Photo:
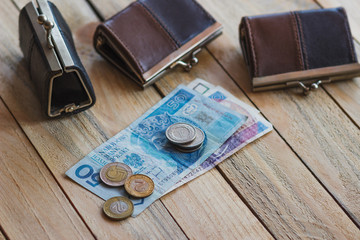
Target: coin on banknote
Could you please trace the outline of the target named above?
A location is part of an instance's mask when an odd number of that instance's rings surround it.
[[[122,186],[123,186],[127,178],[132,175],[132,171],[130,167],[128,165],[118,162],[114,162],[106,165],[101,169],[100,174],[100,179],[107,185],[115,187]]]
[[[196,136],[196,132],[195,127],[191,125],[186,123],[177,123],[170,125],[167,129],[165,134],[166,134],[167,139],[172,143],[177,144],[183,144],[188,143],[194,140]]]
[[[139,198],[143,198],[148,196],[152,194],[154,190],[154,184],[153,180],[149,177],[145,175],[140,174],[136,174],[131,176],[126,180],[125,185],[125,189],[128,194],[134,197]]]
[[[177,146],[175,147],[178,151],[186,153],[189,153],[194,152],[198,150],[203,146],[201,145],[195,148],[189,149],[185,149]]]
[[[199,149],[203,143],[205,139],[205,135],[203,131],[199,128],[195,127],[196,135],[194,140],[189,143],[185,144],[177,144],[177,148],[179,148],[189,150]]]
[[[120,196],[118,197],[114,197],[109,199],[104,203],[103,208],[105,215],[114,220],[122,220],[132,215],[134,208],[132,201],[125,197]]]

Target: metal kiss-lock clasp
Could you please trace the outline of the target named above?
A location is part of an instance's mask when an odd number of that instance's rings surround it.
[[[305,95],[309,95],[310,91],[315,90],[316,90],[320,87],[319,86],[322,82],[323,81],[319,80],[315,83],[313,83],[308,87],[303,83],[302,82],[298,82],[299,86],[303,89],[303,94]]]
[[[46,31],[46,35],[48,48],[54,48],[54,45],[51,38],[51,32],[54,27],[54,23],[49,20],[48,19],[44,14],[40,14],[37,19],[38,23],[41,25],[43,25]]]
[[[198,58],[195,56],[203,49],[199,48],[192,52],[191,54],[191,58],[189,62],[187,62],[187,63],[181,60],[175,62],[170,68],[173,68],[178,65],[182,66],[185,71],[189,72],[192,68],[195,65],[199,62]]]

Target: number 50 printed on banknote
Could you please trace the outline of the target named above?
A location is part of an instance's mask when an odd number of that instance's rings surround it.
[[[134,204],[134,211],[133,216],[137,215],[157,199],[171,187],[203,162],[213,153],[246,121],[247,117],[223,106],[216,102],[180,84],[175,90],[149,110],[142,116],[125,129],[97,148],[66,172],[69,177],[90,191],[106,200],[115,196],[128,196],[122,188],[109,188],[99,181],[99,172],[104,165],[111,162],[121,162],[130,166],[135,174],[144,174],[152,178],[155,184],[155,192],[145,199],[132,199]],[[182,153],[175,149],[167,140],[165,134],[167,127],[177,122],[189,123],[203,130],[206,136],[203,145],[199,150],[192,153]]]

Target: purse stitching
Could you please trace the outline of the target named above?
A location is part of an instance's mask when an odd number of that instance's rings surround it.
[[[352,42],[352,37],[350,33],[349,21],[348,23],[347,18],[348,20],[346,12],[341,9],[340,10],[343,14],[345,18],[344,22],[345,28],[347,35],[349,45],[352,59],[355,62],[356,61],[354,53],[354,50]]]
[[[162,26],[153,15],[149,13],[145,7],[141,4],[136,4],[140,6],[140,9],[142,9],[142,11],[146,13],[156,24],[163,33],[165,33],[166,36],[172,45],[176,50],[177,48],[177,43],[173,40],[175,39],[172,39],[170,35]]]
[[[177,49],[180,45],[181,47],[180,41],[177,39],[176,38],[174,34],[170,29],[166,23],[159,18],[159,17],[152,8],[143,2],[139,2],[153,17],[160,25],[164,25],[162,26],[161,26],[172,39],[175,42]]]
[[[107,25],[108,30],[112,32],[112,33],[116,38],[123,46],[128,52],[134,60],[135,61],[137,66],[141,69],[142,72],[144,72],[144,70],[139,61],[138,61],[130,50],[128,46],[123,42],[115,32],[109,25],[105,23],[106,27]]]
[[[294,12],[295,15],[298,21],[298,23],[300,31],[300,36],[302,40],[301,42],[304,44],[302,44],[303,48],[303,51],[304,49],[303,53],[305,60],[306,65],[306,69],[309,69],[309,65],[308,61],[307,52],[306,44],[305,43],[303,30],[301,20],[298,13],[296,12]]]
[[[253,35],[251,28],[251,21],[250,21],[247,19],[245,19],[245,22],[248,28],[249,32],[249,36],[251,44],[249,45],[251,45],[251,49],[253,54],[254,72],[254,76],[257,76],[258,72],[257,65],[256,54],[254,46],[254,42]]]
[[[296,21],[295,17],[294,12],[290,12],[291,19],[293,32],[294,32],[296,45],[298,58],[300,65],[301,70],[304,70],[304,65],[301,52],[300,46],[300,42],[296,25]]]

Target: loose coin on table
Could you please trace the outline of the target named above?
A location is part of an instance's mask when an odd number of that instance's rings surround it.
[[[199,128],[195,127],[196,133],[196,135],[195,139],[191,142],[186,144],[177,144],[176,147],[179,150],[185,152],[192,152],[197,150],[200,149],[205,139],[205,135],[203,131]]]
[[[114,162],[106,165],[101,169],[100,174],[100,179],[107,185],[115,187],[122,186],[123,186],[127,178],[132,175],[132,171],[130,167],[128,165],[118,162]]]
[[[176,144],[185,144],[190,142],[194,140],[196,136],[196,132],[195,128],[191,125],[186,123],[176,123],[171,125],[167,128],[167,129],[165,133],[167,138],[171,143]]]
[[[154,184],[153,180],[149,177],[145,175],[140,174],[136,174],[131,176],[126,180],[125,185],[125,189],[128,194],[134,197],[139,198],[143,198],[148,196],[152,194],[154,190]]]
[[[104,213],[110,218],[114,220],[121,220],[131,216],[134,210],[134,206],[131,200],[125,197],[114,197],[109,199],[104,203],[103,208]]]

